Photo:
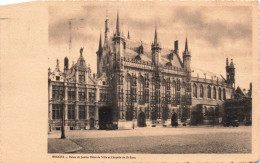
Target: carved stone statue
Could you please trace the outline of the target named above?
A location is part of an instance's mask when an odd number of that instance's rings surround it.
[[[84,48],[82,46],[80,49],[80,55],[82,55],[83,51]]]

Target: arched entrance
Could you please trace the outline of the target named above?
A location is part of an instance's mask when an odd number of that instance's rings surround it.
[[[138,117],[138,126],[141,127],[146,127],[146,120],[145,113],[143,112],[141,112]]]
[[[102,130],[112,129],[113,128],[112,125],[113,127],[112,120],[112,111],[111,107],[102,107],[100,108],[99,109],[99,129]]]
[[[174,112],[171,118],[171,125],[176,127],[178,125],[177,116],[176,112]]]
[[[90,129],[94,129],[95,127],[95,122],[94,118],[90,118]]]

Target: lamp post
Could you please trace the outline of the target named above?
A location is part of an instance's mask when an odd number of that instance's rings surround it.
[[[62,121],[61,134],[61,139],[65,139],[66,138],[65,133],[64,127],[65,123],[64,124],[65,116],[65,110],[63,98],[61,98],[62,112]]]

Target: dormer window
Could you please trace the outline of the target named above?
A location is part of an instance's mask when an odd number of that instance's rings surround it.
[[[56,76],[56,81],[60,81],[60,76]]]

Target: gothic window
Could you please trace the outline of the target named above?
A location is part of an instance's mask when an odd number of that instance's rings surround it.
[[[181,86],[181,98],[184,103],[186,99],[186,85],[184,81]]]
[[[142,76],[140,76],[139,81],[139,88],[138,86],[139,98],[138,96],[139,100],[139,102],[141,105],[144,101],[144,97],[143,99],[144,95],[144,92],[143,94],[144,88],[144,80]]]
[[[95,106],[89,106],[89,116],[95,116]]]
[[[168,78],[166,84],[166,90],[167,88],[166,93],[166,100],[167,104],[170,104],[171,100],[171,87],[170,78]]]
[[[177,83],[177,91],[180,91],[180,80],[178,78]]]
[[[95,91],[94,90],[90,90],[89,95],[89,101],[90,103],[94,103],[95,102],[96,94],[95,96]]]
[[[213,99],[216,99],[216,89],[217,88],[213,87]]]
[[[75,100],[75,88],[73,87],[68,87],[68,100]]]
[[[200,86],[200,98],[203,98],[204,96],[204,91],[202,83]]]
[[[218,96],[219,100],[222,100],[221,92],[222,94],[221,89],[222,88],[219,88],[218,92],[219,98]]]
[[[145,103],[149,103],[149,89],[145,89]]]
[[[131,77],[128,73],[126,80],[126,104],[129,105],[127,104],[131,103]]]
[[[176,83],[177,82],[173,81],[172,86],[172,105],[176,106],[177,105],[176,100]]]
[[[79,71],[79,82],[85,82],[85,72],[83,71]]]
[[[153,101],[152,104],[155,100],[155,82],[154,77],[151,82],[151,101]]]
[[[193,97],[197,98],[197,88],[196,84],[193,84]]]
[[[83,88],[79,88],[78,94],[79,96],[79,100],[82,101],[86,100],[86,98],[85,89]]]
[[[53,85],[52,90],[52,98],[58,100],[63,100],[64,98],[64,90],[63,86],[57,86]]]
[[[62,105],[58,104],[53,104],[52,107],[52,119],[55,120],[63,118],[62,117],[62,110],[63,112],[62,108],[63,110]]]
[[[79,119],[81,120],[85,119],[86,116],[84,115],[86,115],[85,106],[86,105],[79,105]]]
[[[131,75],[133,76],[133,86],[136,86],[138,84],[136,82],[137,78],[135,74]]]
[[[210,100],[211,98],[211,88],[208,84],[207,89],[207,96]]]
[[[162,90],[161,92],[162,94],[161,93],[162,101],[165,102],[166,90],[166,82],[164,79],[162,82],[162,87],[161,91]]]
[[[68,120],[74,120],[75,118],[75,106],[73,105],[68,105],[68,113],[67,114],[68,118],[67,116]]]
[[[226,100],[226,92],[224,88],[223,91],[223,100]]]

